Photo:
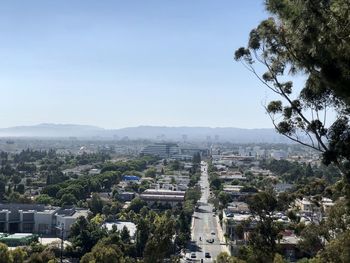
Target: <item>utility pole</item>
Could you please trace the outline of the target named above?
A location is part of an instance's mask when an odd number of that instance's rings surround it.
[[[60,259],[60,263],[63,263],[63,255],[64,243],[63,236],[64,238],[63,232],[64,234],[63,225],[61,228],[61,244]]]
[[[60,257],[60,263],[63,263],[63,257],[64,241],[64,224],[60,225],[62,226],[56,226],[56,230],[57,229],[61,231],[60,235],[61,233],[61,242]]]

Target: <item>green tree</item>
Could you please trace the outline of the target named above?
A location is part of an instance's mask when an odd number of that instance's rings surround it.
[[[248,203],[251,213],[258,218],[256,226],[252,232],[249,237],[249,244],[254,252],[254,257],[255,262],[272,262],[277,251],[276,242],[278,235],[281,230],[281,226],[274,221],[273,214],[278,207],[278,201],[272,193],[268,192],[259,192],[248,199]]]
[[[0,263],[13,263],[13,258],[11,253],[8,249],[7,245],[6,245],[2,243],[0,243]]]
[[[82,258],[80,259],[80,263],[91,263],[95,262],[95,258],[92,252],[87,252],[89,253],[84,254]]]
[[[15,175],[12,176],[11,181],[12,181],[14,185],[14,189],[16,192],[16,188],[17,186],[21,181],[22,180],[20,176],[15,174]]]
[[[235,58],[243,62],[267,87],[280,96],[283,100],[272,101],[266,108],[277,131],[292,140],[323,153],[323,160],[325,164],[335,163],[345,176],[346,188],[346,195],[350,205],[350,171],[349,167],[350,157],[350,132],[349,119],[350,93],[348,88],[350,83],[349,73],[350,69],[350,44],[346,39],[349,34],[349,27],[344,27],[344,21],[348,21],[348,0],[316,1],[312,0],[298,1],[286,0],[282,2],[277,0],[269,0],[265,2],[268,10],[274,16],[262,22],[256,28],[251,31],[248,47],[238,49],[235,54]],[[297,94],[293,94],[293,81],[286,81],[287,72],[295,73],[302,72],[306,77],[304,88]],[[328,126],[326,122],[326,116],[329,111],[335,111],[337,115],[336,120]],[[265,73],[261,74],[255,70],[254,64],[258,60],[266,69]]]
[[[287,261],[283,259],[283,258],[280,254],[276,253],[278,254],[275,254],[274,258],[273,263],[287,263]]]
[[[73,194],[67,193],[68,194],[63,194],[60,200],[60,202],[62,206],[67,205],[72,205],[77,203],[77,199],[76,198]]]
[[[147,220],[149,219],[141,218],[140,219],[137,225],[136,238],[136,248],[138,256],[142,256],[144,251],[145,246],[147,242],[148,238],[150,234],[150,222]]]
[[[144,263],[159,263],[164,262],[164,258],[167,256],[170,256],[173,246],[172,240],[175,233],[175,221],[166,215],[162,215],[157,217],[154,223],[155,227],[153,234],[149,238],[146,245],[144,252]]]
[[[7,181],[5,177],[6,176],[1,175],[0,178],[0,200],[2,200],[3,199],[6,192],[6,181]]]
[[[227,205],[231,200],[231,198],[229,194],[223,191],[221,191],[218,196],[218,198],[223,207],[226,207]]]
[[[106,230],[102,228],[98,225],[90,222],[84,217],[79,217],[76,222],[72,225],[70,235],[70,240],[72,243],[72,247],[77,250],[76,252],[81,255],[82,255],[90,251],[95,244],[101,239],[107,235]]]
[[[93,256],[94,260],[93,262],[110,263],[123,263],[125,262],[123,254],[119,247],[115,245],[108,245],[108,246],[97,244],[92,250],[91,252]]]
[[[229,256],[228,253],[224,252],[220,252],[222,253],[219,253],[217,257],[214,261],[216,263],[245,263],[245,261],[232,256]]]
[[[121,240],[125,243],[129,243],[130,241],[131,240],[129,231],[127,227],[125,226],[124,226],[120,234]]]
[[[322,249],[324,247],[324,243],[322,239],[323,235],[324,237],[322,226],[313,223],[306,226],[305,227],[302,231],[300,237],[301,235],[301,240],[298,245],[299,249],[305,253],[310,257],[312,257],[316,255],[318,251]]]
[[[318,256],[315,258],[318,258],[319,262],[325,263],[332,262],[337,263],[335,262],[345,263],[349,262],[350,254],[350,232],[348,229],[347,231],[339,235],[337,239],[332,240],[329,244],[326,245],[325,249],[320,251]]]
[[[22,248],[18,247],[17,248],[11,251],[12,257],[13,259],[13,263],[23,263],[25,259],[27,256],[27,254]]]
[[[141,209],[145,206],[146,206],[146,203],[144,201],[137,197],[138,198],[134,198],[131,202],[128,208],[129,212],[131,210],[135,212],[135,213],[139,213]]]
[[[25,188],[24,184],[18,184],[16,190],[18,193],[23,194],[24,194],[25,190]]]
[[[89,203],[89,207],[91,211],[95,214],[100,213],[102,213],[102,209],[104,204],[100,197],[97,193],[93,193],[91,199]]]
[[[153,178],[155,177],[157,172],[156,168],[152,167],[151,167],[147,169],[145,173],[146,178],[147,177],[151,177]]]
[[[48,204],[53,204],[54,199],[48,195],[46,194],[41,194],[35,198],[35,202],[41,204],[50,205]]]

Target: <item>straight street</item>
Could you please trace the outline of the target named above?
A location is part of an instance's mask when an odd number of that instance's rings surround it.
[[[202,258],[204,262],[212,262],[220,252],[224,251],[228,252],[227,248],[223,241],[224,241],[222,230],[219,221],[218,217],[213,210],[214,208],[212,204],[208,204],[208,200],[210,193],[208,177],[208,164],[202,161],[201,166],[201,178],[199,183],[201,188],[202,194],[201,198],[199,201],[199,206],[193,214],[191,230],[191,236],[190,253],[186,253],[186,258],[190,258],[192,261],[196,261],[200,262]],[[193,256],[195,252],[195,259]]]

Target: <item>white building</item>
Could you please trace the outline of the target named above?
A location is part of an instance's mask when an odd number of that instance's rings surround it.
[[[67,209],[62,209],[58,210],[55,214],[56,224],[56,228],[58,232],[62,235],[62,229],[63,231],[63,237],[64,239],[68,237],[70,233],[70,229],[71,227],[79,217],[84,216],[82,217],[87,217],[89,213],[89,210],[85,209],[80,209],[71,208]]]

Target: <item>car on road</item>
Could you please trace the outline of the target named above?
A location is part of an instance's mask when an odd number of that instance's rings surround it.
[[[205,258],[211,258],[211,256],[209,252],[206,252],[205,254]]]
[[[214,239],[212,238],[210,239],[205,240],[209,243],[214,243]]]
[[[211,231],[211,235],[215,235],[215,232],[213,231]]]
[[[196,258],[196,253],[194,252],[191,253],[191,258]]]

